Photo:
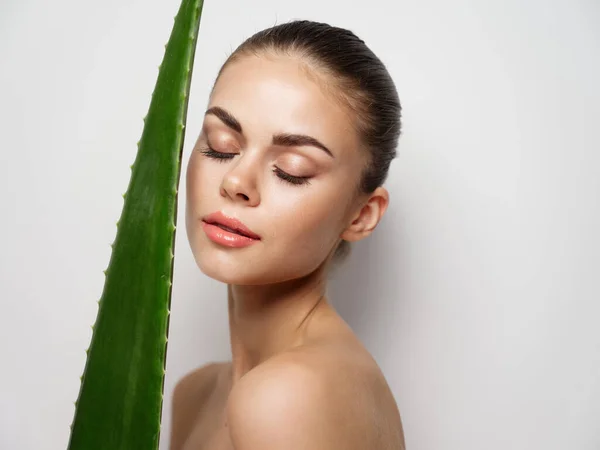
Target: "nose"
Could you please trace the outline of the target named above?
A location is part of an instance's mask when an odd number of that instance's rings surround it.
[[[232,167],[224,176],[220,187],[221,195],[229,198],[235,202],[240,202],[250,206],[257,206],[260,202],[259,192],[257,186],[257,175],[259,169],[256,164],[251,161],[247,154],[237,160]]]

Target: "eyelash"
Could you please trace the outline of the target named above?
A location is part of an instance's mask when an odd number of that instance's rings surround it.
[[[309,177],[296,177],[289,174],[283,171],[276,166],[273,171],[280,180],[287,183],[298,186],[299,185],[306,185],[310,184]],[[213,149],[210,146],[200,152],[210,158],[214,159],[219,163],[228,161],[236,155],[227,153],[219,152]]]

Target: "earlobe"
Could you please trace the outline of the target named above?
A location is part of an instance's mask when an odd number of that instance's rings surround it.
[[[344,240],[352,242],[358,241],[370,235],[374,230],[380,221],[388,207],[389,201],[389,193],[384,187],[378,187],[369,197],[354,217],[352,222],[340,236]]]

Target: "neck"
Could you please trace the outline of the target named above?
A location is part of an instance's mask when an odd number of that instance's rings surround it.
[[[324,310],[330,308],[325,297],[326,283],[322,267],[306,277],[270,285],[228,285],[228,303],[232,359],[232,379],[234,383],[251,369],[272,356],[302,344],[306,337],[307,326],[315,315]]]

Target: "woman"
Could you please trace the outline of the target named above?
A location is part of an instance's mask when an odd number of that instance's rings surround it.
[[[171,449],[295,450],[299,449],[404,450],[403,430],[396,402],[377,364],[344,321],[329,304],[325,294],[328,270],[347,252],[349,243],[370,236],[388,207],[388,192],[382,186],[395,153],[400,130],[400,102],[393,82],[381,61],[350,31],[311,21],[295,21],[261,31],[244,42],[226,61],[213,87],[201,132],[188,164],[186,222],[189,243],[198,266],[204,274],[227,284],[232,362],[209,364],[185,376],[174,388]]]

